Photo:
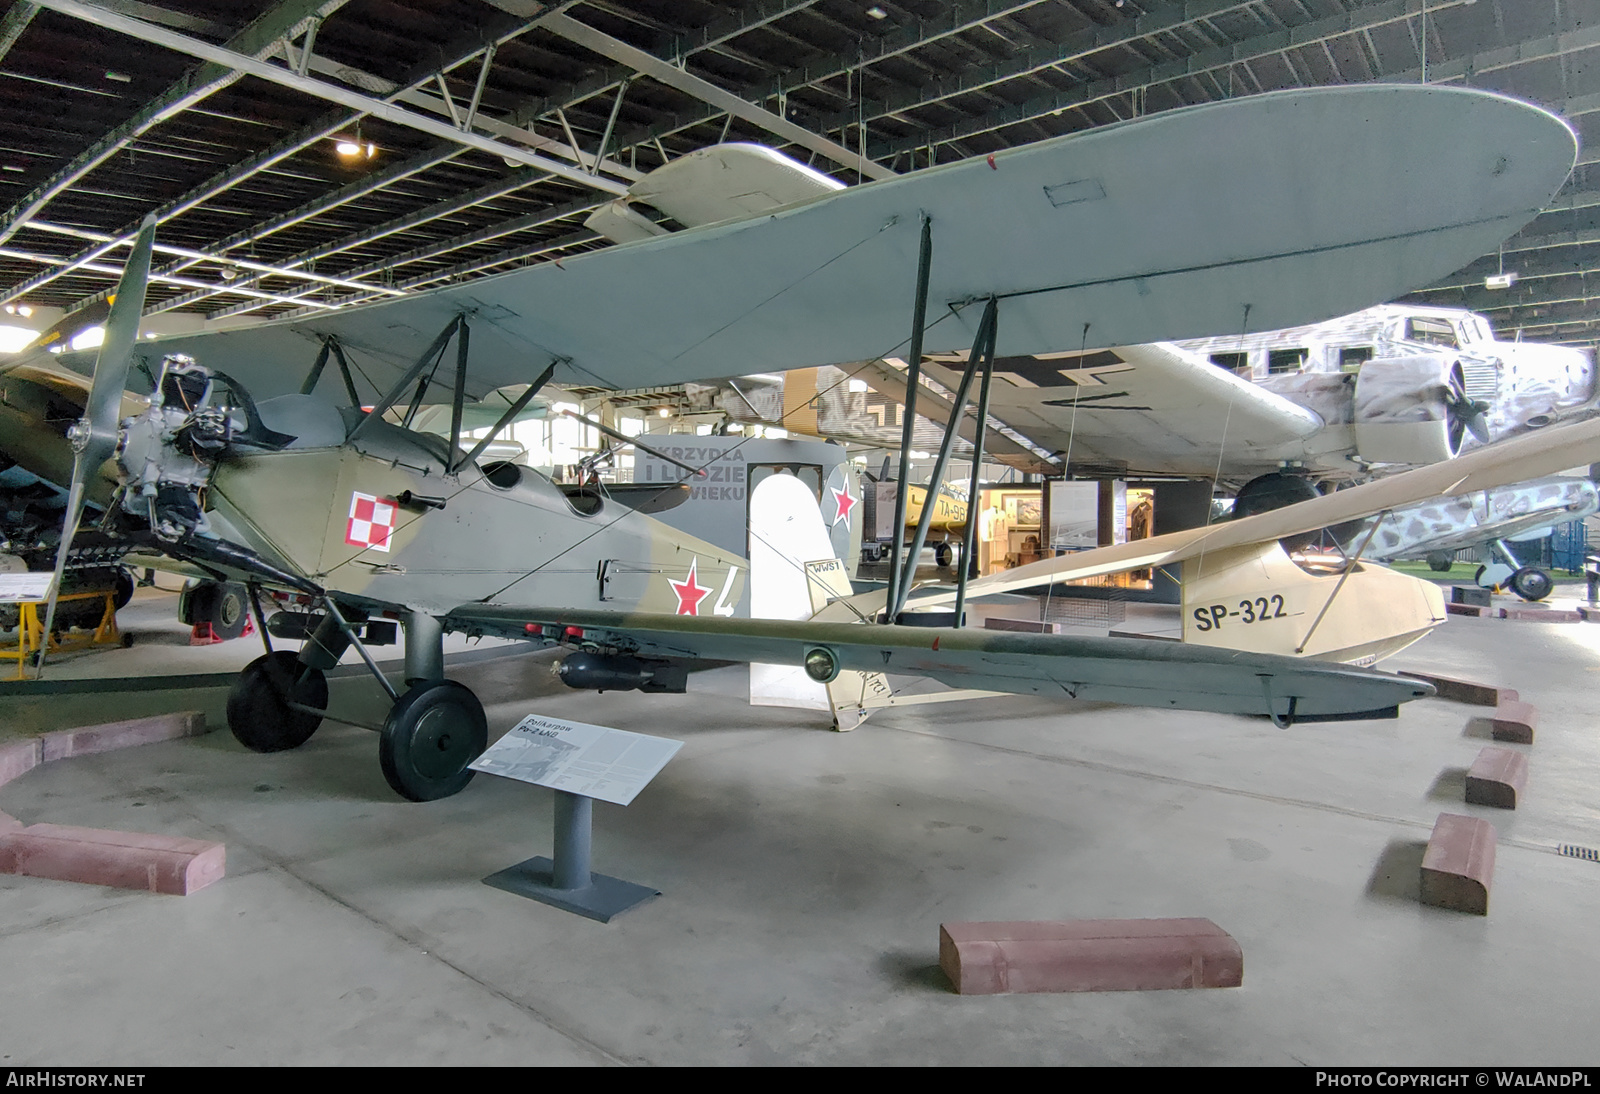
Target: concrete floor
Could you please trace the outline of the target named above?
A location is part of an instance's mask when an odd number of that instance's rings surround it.
[[[221,726],[225,687],[82,694],[0,693],[0,734],[198,706],[220,727],[207,737],[46,764],[0,790],[0,808],[30,823],[47,821],[225,840],[229,876],[183,898],[0,876],[0,1065],[311,1064],[1593,1064],[1600,1061],[1593,1006],[1594,910],[1600,903],[1600,864],[1559,855],[1558,844],[1600,847],[1600,754],[1590,696],[1600,668],[1600,626],[1455,619],[1386,668],[1424,668],[1516,686],[1542,713],[1525,805],[1514,814],[1463,805],[1464,772],[1489,735],[1483,709],[1434,699],[1409,705],[1398,720],[1275,729],[1262,720],[1012,698],[885,711],[853,734],[826,733],[811,714],[746,705],[742,667],[695,673],[687,696],[572,693],[549,676],[549,654],[481,656],[450,671],[484,698],[494,735],[531,711],[683,739],[687,745],[631,807],[595,807],[595,869],[664,890],[657,900],[603,926],[480,884],[484,875],[550,848],[549,792],[483,775],[458,797],[420,807],[396,799],[381,778],[372,733],[327,723],[303,749],[264,757],[244,751]],[[936,967],[938,923],[953,919],[1208,916],[1239,941],[1246,957],[1243,988],[1211,991],[973,997],[954,996]],[[1415,902],[1422,845],[1440,811],[1488,816],[1501,834],[1489,917],[1427,909]],[[357,711],[381,693],[353,676],[335,684],[333,705]],[[252,638],[197,652],[214,668],[260,651]],[[164,643],[153,636],[130,650],[93,654],[105,673]],[[174,646],[138,671],[176,671],[186,659]]]

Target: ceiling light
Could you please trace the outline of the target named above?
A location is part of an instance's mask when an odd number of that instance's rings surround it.
[[[670,409],[666,407],[661,407],[658,412],[660,418],[667,418],[671,416],[671,413]]]
[[[1486,289],[1509,289],[1516,281],[1519,275],[1515,272],[1493,275],[1486,277],[1484,283]]]
[[[220,270],[219,276],[225,282],[230,282],[236,278],[237,274],[235,270],[229,267],[225,267]]]
[[[25,172],[25,168],[16,165],[8,164],[0,165],[0,169],[8,172],[21,173]]]
[[[70,348],[75,351],[99,347],[104,342],[105,330],[103,326],[97,325],[85,329],[76,335],[70,342]]]
[[[877,6],[868,9],[866,14],[872,18],[878,20],[886,19],[888,14],[885,10]]]
[[[38,332],[14,325],[0,325],[0,354],[9,354],[18,352],[33,342],[38,336]]]
[[[336,150],[339,155],[348,158],[360,155],[362,149],[360,144],[354,141],[346,139],[340,139],[336,145]]]
[[[129,76],[119,72],[109,70],[105,72],[105,79],[121,83],[131,83],[133,79]]]

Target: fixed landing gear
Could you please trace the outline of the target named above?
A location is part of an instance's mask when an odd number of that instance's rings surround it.
[[[1502,586],[1508,588],[1521,598],[1530,602],[1536,602],[1548,596],[1553,589],[1553,581],[1545,571],[1533,566],[1523,566],[1516,558],[1504,540],[1496,540],[1490,546],[1491,561],[1486,565],[1479,567],[1475,575],[1475,583],[1482,587]]]
[[[302,652],[270,651],[243,669],[230,694],[226,711],[233,736],[252,751],[271,752],[296,748],[310,738],[327,714],[328,688],[325,674],[352,644],[394,702],[383,725],[363,727],[380,731],[379,761],[387,783],[402,797],[417,802],[437,800],[460,792],[476,774],[467,766],[487,748],[487,723],[481,704],[466,686],[443,679],[442,627],[437,619],[422,612],[408,613],[404,623],[407,638],[405,656],[407,691],[399,695],[377,668],[350,624],[329,600],[327,613]]]
[[[469,689],[452,681],[443,680],[414,686],[394,704],[381,734],[379,748],[380,763],[387,783],[401,796],[416,802],[431,801],[453,795],[466,787],[475,773],[467,766],[487,748],[487,723],[481,704]]]
[[[320,669],[302,664],[295,652],[273,651],[254,660],[241,672],[228,697],[226,712],[230,730],[239,742],[253,751],[267,753],[296,748],[311,737],[322,721],[322,716],[295,707],[326,710],[328,696],[327,680]]]

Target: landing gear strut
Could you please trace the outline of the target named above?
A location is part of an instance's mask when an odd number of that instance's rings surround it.
[[[327,681],[321,670],[301,663],[297,655],[291,651],[281,650],[268,653],[251,662],[240,674],[229,695],[226,709],[229,728],[237,740],[252,751],[267,753],[296,748],[311,737],[322,721],[322,715],[295,708],[326,709],[328,697]]]
[[[392,790],[411,801],[431,801],[453,795],[466,787],[475,773],[467,767],[487,746],[487,723],[481,704],[467,687],[443,678],[443,631],[436,617],[413,611],[406,616],[406,681],[410,689],[395,702],[381,732],[379,750],[381,768]]]
[[[1516,558],[1504,540],[1497,540],[1489,545],[1490,562],[1484,566],[1480,566],[1475,576],[1476,583],[1484,588],[1499,585],[1508,587],[1521,598],[1527,601],[1536,602],[1545,598],[1553,589],[1553,580],[1542,570],[1533,566],[1524,566]]]
[[[326,715],[328,687],[324,671],[335,666],[346,649],[353,645],[394,702],[382,727],[366,726],[380,731],[379,761],[386,780],[399,796],[418,803],[448,797],[462,790],[475,774],[467,766],[487,748],[487,723],[481,704],[467,687],[443,678],[443,631],[438,619],[421,612],[409,612],[404,622],[407,640],[405,658],[407,692],[398,695],[379,671],[351,625],[329,599],[325,601],[326,614],[301,653],[270,650],[247,666],[234,685],[226,707],[230,729],[240,742],[256,752],[270,752],[296,748],[310,738]]]

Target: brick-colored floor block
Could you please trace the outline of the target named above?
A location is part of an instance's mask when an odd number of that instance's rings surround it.
[[[1447,813],[1439,816],[1428,842],[1421,868],[1421,903],[1477,915],[1486,915],[1494,864],[1497,835],[1492,825],[1482,819]]]
[[[56,731],[42,735],[43,761],[48,762],[75,756],[99,753],[161,741],[201,735],[207,732],[204,713],[197,711],[183,711],[120,722]]]
[[[1498,704],[1491,719],[1493,740],[1532,745],[1537,723],[1537,710],[1532,705],[1514,700],[1506,700]]]
[[[1466,779],[1465,796],[1466,803],[1514,810],[1526,784],[1528,769],[1527,756],[1520,752],[1488,746],[1482,749],[1470,768]]]
[[[40,742],[36,737],[0,744],[0,787],[30,770],[42,762]]]
[[[1428,682],[1435,687],[1439,698],[1476,705],[1495,706],[1508,700],[1516,701],[1519,697],[1517,690],[1427,673],[1401,671],[1399,675]]]
[[[940,928],[940,964],[958,994],[1149,990],[1240,986],[1242,982],[1242,951],[1235,940],[1207,919],[1109,920],[946,923]]]
[[[45,824],[38,824],[0,834],[0,873],[5,873],[158,892],[173,895],[187,895],[220,879],[225,873],[225,845],[211,841]]]
[[[1544,607],[1513,607],[1504,609],[1504,619],[1553,623],[1576,623],[1584,620],[1576,609],[1556,609]]]

